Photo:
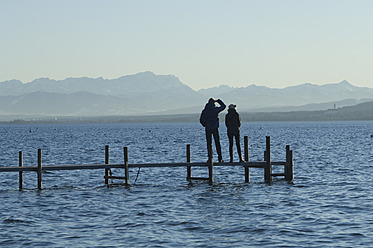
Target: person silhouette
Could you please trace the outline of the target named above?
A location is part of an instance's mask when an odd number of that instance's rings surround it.
[[[210,98],[201,113],[200,118],[200,122],[205,129],[206,138],[207,144],[208,158],[208,162],[212,162],[209,160],[213,158],[212,149],[212,135],[214,138],[215,144],[218,156],[218,162],[221,163],[223,162],[219,134],[218,130],[219,126],[219,113],[225,109],[226,106],[221,99],[215,100],[214,98]],[[215,106],[215,102],[219,104],[219,106]]]
[[[229,141],[229,145],[230,163],[234,162],[233,161],[233,138],[235,138],[238,156],[239,156],[239,162],[243,162],[241,151],[240,140],[240,134],[241,118],[239,114],[237,113],[236,108],[237,106],[233,104],[230,104],[228,108],[228,114],[226,114],[225,118],[225,122],[227,129],[227,133]]]

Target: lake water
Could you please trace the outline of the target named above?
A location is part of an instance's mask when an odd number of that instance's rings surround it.
[[[43,191],[37,191],[36,172],[24,172],[24,191],[18,191],[18,173],[0,173],[0,247],[373,247],[373,241],[373,137],[373,121],[361,122],[244,122],[241,132],[243,145],[243,136],[249,136],[250,160],[262,160],[265,147],[265,136],[271,136],[272,161],[285,161],[285,145],[290,145],[294,153],[294,179],[291,184],[276,178],[271,186],[263,182],[263,169],[250,169],[250,183],[244,183],[244,169],[240,167],[214,167],[214,185],[203,182],[195,182],[190,186],[186,180],[186,168],[142,168],[135,183],[138,169],[130,169],[130,186],[126,187],[116,180],[111,188],[104,186],[104,170],[66,171],[54,171],[43,174]],[[106,144],[110,146],[110,163],[123,163],[123,146],[128,146],[130,163],[167,162],[185,162],[186,144],[191,144],[192,162],[205,161],[207,156],[204,131],[198,123],[128,123],[122,124],[66,124],[0,125],[0,166],[18,166],[18,151],[24,151],[24,166],[37,165],[37,148],[43,149],[43,165],[72,164],[96,164],[105,162],[104,150]],[[228,160],[228,141],[225,128],[221,125],[220,132],[223,151],[223,159]],[[207,168],[192,168],[193,176],[207,176]],[[114,175],[123,175],[123,170],[113,170]]]

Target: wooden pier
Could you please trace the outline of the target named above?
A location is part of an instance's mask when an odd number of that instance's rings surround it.
[[[104,177],[106,185],[109,185],[109,179],[119,179],[124,180],[125,185],[129,185],[129,168],[136,168],[173,167],[183,167],[187,169],[187,175],[186,180],[190,182],[194,180],[205,180],[209,182],[209,184],[213,184],[213,168],[217,166],[240,166],[244,168],[245,183],[250,183],[249,174],[249,168],[264,168],[264,181],[268,183],[272,183],[272,177],[282,177],[287,181],[293,181],[293,151],[291,150],[289,145],[286,145],[286,161],[271,161],[271,152],[270,137],[266,136],[266,149],[264,152],[264,161],[249,161],[249,146],[248,137],[244,136],[244,162],[224,163],[213,163],[212,158],[209,158],[209,162],[191,162],[191,157],[190,144],[186,145],[186,163],[142,163],[132,164],[128,163],[128,147],[123,148],[123,164],[109,164],[109,146],[105,146],[105,164],[75,165],[42,165],[42,150],[38,148],[38,155],[37,166],[23,166],[23,155],[21,150],[19,153],[19,167],[0,167],[0,172],[19,172],[19,190],[23,190],[23,172],[34,171],[37,175],[37,187],[40,191],[42,188],[42,174],[44,171],[67,170],[81,170],[104,169],[105,173]],[[192,177],[192,167],[204,167],[208,169],[208,177]],[[113,176],[111,172],[111,168],[119,168],[124,169],[124,174],[121,176]],[[283,166],[283,173],[272,173],[272,166]],[[207,153],[212,155],[212,152]]]

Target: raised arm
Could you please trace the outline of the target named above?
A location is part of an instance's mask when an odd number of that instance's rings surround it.
[[[216,101],[220,106],[218,108],[218,112],[219,112],[223,111],[226,107],[226,106],[222,100],[218,99]]]

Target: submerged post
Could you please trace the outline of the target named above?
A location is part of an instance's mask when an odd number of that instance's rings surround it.
[[[285,174],[285,179],[286,181],[290,181],[293,180],[293,151],[291,150],[289,145],[287,145],[286,148],[286,157]]]
[[[270,148],[271,150],[270,143],[270,136],[266,136],[266,148],[265,157],[266,165],[264,169],[264,180],[269,183],[272,181],[272,176],[271,159],[271,155]]]
[[[212,149],[212,145],[210,146],[208,146],[208,157],[209,155],[208,161],[209,177],[209,184],[212,185],[213,183],[213,162]]]
[[[244,160],[245,162],[249,162],[249,149],[248,136],[244,136]],[[250,179],[249,181],[249,168],[246,164],[245,169],[245,182],[248,183],[249,183]]]
[[[107,144],[105,147],[105,164],[109,164],[109,147]],[[109,184],[109,170],[110,170],[109,168],[105,168],[105,184]]]
[[[187,144],[186,149],[186,162],[188,163],[187,168],[187,175],[186,180],[191,182],[191,166],[189,165],[191,161],[191,155],[190,148],[190,144]]]
[[[124,149],[124,159],[125,175],[125,184],[128,185],[129,185],[129,174],[128,159],[128,148],[126,147],[122,148]]]
[[[21,171],[19,171],[19,190],[22,190],[23,188],[23,172]],[[21,150],[19,153],[19,167],[23,167],[23,154]]]
[[[38,159],[37,172],[38,186],[38,190],[41,190],[42,188],[42,150],[40,149],[38,149]]]

